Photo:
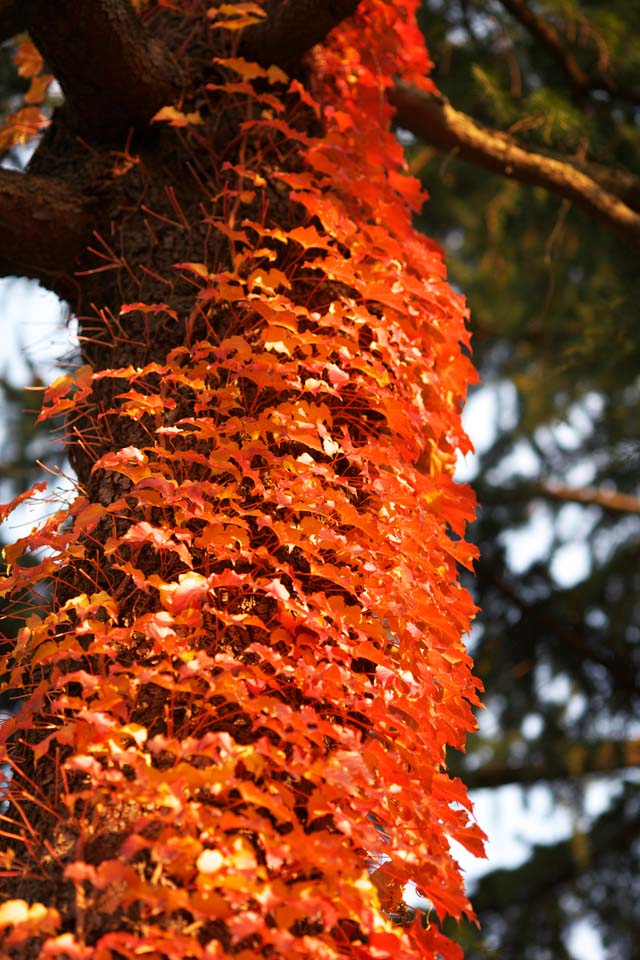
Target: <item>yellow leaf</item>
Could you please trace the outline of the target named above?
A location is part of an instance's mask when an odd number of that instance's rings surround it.
[[[289,79],[287,74],[278,67],[273,65],[266,69],[257,64],[240,57],[236,58],[215,58],[215,62],[234,70],[242,78],[250,80],[258,78],[266,78],[271,83],[286,83]]]
[[[7,927],[15,928],[8,935],[6,943],[16,945],[26,940],[33,935],[53,934],[59,925],[60,919],[58,911],[41,903],[30,904],[20,899],[12,899],[0,905],[0,930]]]
[[[267,271],[261,270],[257,270],[251,273],[247,280],[248,287],[257,286],[269,293],[275,293],[277,287],[283,286],[287,289],[291,289],[291,285],[285,274],[275,268]]]
[[[177,127],[183,127],[189,125],[200,125],[204,122],[199,111],[184,113],[172,106],[165,106],[158,111],[152,118],[152,122],[166,121],[171,125]]]
[[[145,742],[148,736],[147,728],[137,723],[130,723],[122,727],[122,733],[130,735],[140,748]]]
[[[204,278],[208,278],[210,276],[207,268],[204,263],[192,262],[181,262],[175,264],[176,267],[190,271]]]
[[[212,20],[221,16],[229,18],[224,22],[215,24],[215,27],[233,30],[241,30],[248,26],[252,25],[259,22],[267,16],[266,12],[262,7],[255,3],[251,2],[243,2],[235,4],[221,4],[220,7],[208,10],[208,15]]]

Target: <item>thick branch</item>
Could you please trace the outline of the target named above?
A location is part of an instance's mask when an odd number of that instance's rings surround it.
[[[633,210],[640,211],[640,178],[626,170],[611,167],[591,161],[571,160],[572,165],[597,183],[601,188],[617,197]]]
[[[0,44],[26,29],[26,15],[25,4],[19,0],[0,0]]]
[[[63,89],[70,116],[79,134],[87,139],[108,141],[126,136],[127,130],[146,124],[160,107],[172,101],[172,72],[162,46],[148,37],[129,0],[36,0],[30,0],[28,28],[32,38]]]
[[[66,185],[53,180],[2,169],[0,173],[0,276],[15,275],[40,279],[47,287],[59,289],[58,279],[64,275],[71,275],[75,261],[85,247],[90,233],[90,202]]]
[[[635,496],[605,489],[592,487],[576,488],[560,485],[544,484],[540,491],[542,495],[550,499],[561,501],[575,502],[588,505],[596,505],[608,510],[626,513],[640,513],[640,498]]]
[[[565,742],[557,744],[553,756],[516,766],[494,763],[488,763],[476,770],[464,769],[461,775],[469,789],[493,788],[509,784],[529,785],[552,780],[573,779],[577,777],[640,766],[640,739],[594,743]]]
[[[640,215],[604,189],[594,180],[568,162],[563,162],[522,148],[506,135],[481,126],[468,116],[454,109],[447,100],[398,81],[389,96],[397,109],[397,123],[440,150],[451,152],[483,168],[534,186],[540,186],[569,200],[582,208],[621,236],[632,246],[640,249]]]
[[[540,41],[557,63],[567,78],[574,93],[579,97],[591,90],[603,90],[611,95],[640,104],[640,90],[631,88],[621,83],[607,71],[599,69],[597,79],[593,79],[586,74],[566,47],[559,33],[551,23],[535,14],[524,0],[500,0],[503,7],[508,11],[535,37]]]
[[[640,513],[640,497],[598,487],[574,487],[556,483],[549,482],[541,484],[520,485],[516,487],[503,489],[497,495],[487,491],[483,497],[483,502],[488,505],[510,501],[521,502],[536,497],[543,497],[547,499],[562,502],[573,502],[585,505],[596,505],[606,510],[619,513],[636,514]]]
[[[314,46],[323,41],[329,32],[339,23],[354,13],[360,0],[270,0],[265,4],[266,18],[259,23],[246,29],[242,36],[241,49],[244,55],[266,66],[276,64],[289,73],[295,72],[307,52]]]

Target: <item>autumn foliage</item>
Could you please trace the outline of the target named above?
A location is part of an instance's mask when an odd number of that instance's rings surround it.
[[[2,761],[12,769],[6,785],[1,921],[5,956],[93,960],[258,958],[454,958],[459,949],[440,933],[436,917],[472,915],[448,838],[481,854],[482,834],[472,821],[463,785],[446,773],[446,747],[463,748],[478,690],[462,640],[474,608],[458,581],[457,564],[471,565],[473,550],[461,539],[474,507],[470,493],[451,479],[456,451],[468,449],[459,410],[473,372],[466,357],[465,302],[447,285],[440,250],[412,229],[411,214],[425,199],[405,170],[385,92],[395,75],[427,87],[428,59],[414,17],[416,3],[369,0],[309,55],[307,76],[295,79],[236,55],[240,29],[263,14],[257,4],[222,5],[209,12],[212,68],[206,82],[156,114],[152,128],[184,149],[206,239],[201,260],[176,258],[164,301],[120,301],[119,312],[97,310],[103,336],[89,363],[55,381],[45,394],[42,418],[65,413],[69,441],[90,477],[75,499],[6,551],[5,594],[41,596],[4,665],[7,687],[27,694],[17,713],[2,724]],[[408,912],[403,897],[410,882],[432,903],[432,912]],[[196,227],[175,199],[176,230]],[[224,151],[212,146],[222,118],[229,128]],[[96,271],[110,268],[107,248],[96,243]],[[133,348],[119,353],[125,328]],[[54,608],[43,598],[53,582]]]

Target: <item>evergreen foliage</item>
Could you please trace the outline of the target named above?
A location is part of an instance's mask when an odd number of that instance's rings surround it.
[[[571,812],[574,836],[555,845],[534,847],[527,862],[516,869],[490,872],[475,889],[474,900],[483,928],[480,934],[469,928],[466,957],[525,960],[564,958],[574,924],[581,919],[602,938],[607,958],[633,960],[640,942],[638,745],[640,642],[640,489],[640,376],[640,276],[637,253],[610,231],[556,195],[497,176],[417,142],[408,149],[413,170],[419,171],[432,196],[420,224],[446,246],[450,277],[468,295],[475,357],[485,389],[493,394],[496,434],[480,451],[474,484],[482,510],[471,536],[480,547],[475,594],[482,611],[473,636],[472,651],[487,691],[485,702],[494,728],[472,740],[459,768],[471,787],[518,783],[525,794],[542,783],[550,789],[556,808]],[[553,28],[592,86],[580,91],[537,35],[509,11],[522,3],[424,0],[421,20],[436,67],[434,79],[453,106],[492,128],[510,131],[519,144],[577,165],[598,163],[611,174],[631,176],[630,205],[640,208],[640,132],[640,6],[625,2],[527,1],[526,7]],[[610,790],[610,808],[598,817],[585,808],[588,787],[598,781]],[[569,547],[581,543],[581,556]]]

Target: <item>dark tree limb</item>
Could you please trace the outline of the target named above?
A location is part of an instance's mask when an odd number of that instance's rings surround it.
[[[28,28],[33,40],[64,91],[67,111],[77,133],[88,140],[107,142],[123,138],[131,128],[143,127],[157,111],[172,100],[172,68],[163,47],[148,36],[129,0],[30,0],[28,6]]]
[[[90,232],[91,216],[91,203],[67,185],[50,179],[23,174],[15,171],[0,169],[0,276],[24,276],[38,279],[48,288],[60,291],[63,278],[71,277],[75,262],[85,249]]]
[[[301,63],[303,56],[316,44],[322,42],[329,32],[342,21],[354,13],[361,0],[270,0],[264,5],[267,15],[263,21],[248,28],[242,33],[241,50],[244,55],[266,66],[274,64],[293,74]]]
[[[530,785],[547,781],[568,779],[640,766],[640,740],[614,740],[594,743],[583,743],[570,741],[554,744],[553,756],[545,756],[518,766],[504,763],[490,762],[475,770],[465,768],[460,774],[470,789],[493,788],[509,784]]]
[[[548,21],[536,14],[524,0],[500,0],[501,5],[530,32],[547,50],[556,62],[566,77],[575,96],[580,100],[591,90],[602,90],[613,96],[628,100],[634,103],[640,103],[640,89],[631,88],[617,80],[612,74],[605,70],[598,70],[597,78],[592,78],[584,72],[564,43],[557,29]]]
[[[21,0],[0,0],[0,43],[4,42],[26,29],[26,14],[25,3]]]
[[[445,98],[418,89],[402,82],[397,82],[389,97],[397,111],[397,123],[437,149],[452,153],[483,168],[530,185],[542,187],[563,197],[585,210],[621,236],[633,247],[640,248],[640,215],[586,174],[569,162],[558,160],[520,147],[507,135],[481,126],[468,116],[454,109]]]
[[[586,639],[584,635],[576,626],[566,619],[557,615],[547,605],[537,602],[527,602],[513,586],[504,578],[496,574],[490,564],[480,561],[477,566],[477,582],[480,588],[487,586],[492,587],[521,611],[525,619],[540,631],[540,637],[552,641],[557,640],[558,651],[570,647],[576,652],[582,664],[597,663],[605,669],[618,690],[627,692],[635,699],[638,693],[637,669],[631,658],[618,656],[609,645],[606,650],[598,649]]]

